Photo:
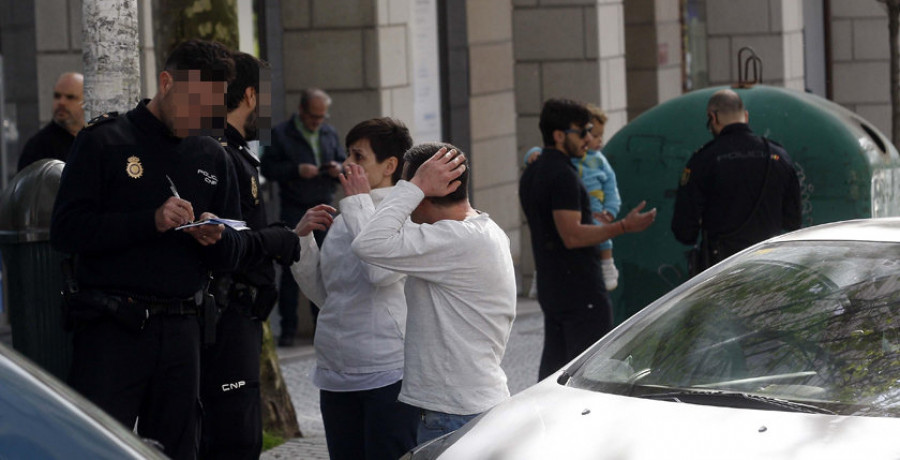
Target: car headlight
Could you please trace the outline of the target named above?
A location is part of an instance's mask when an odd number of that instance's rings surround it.
[[[458,430],[452,432],[421,444],[417,446],[400,458],[400,460],[435,460],[457,441],[476,425],[484,415],[484,413],[471,420]]]

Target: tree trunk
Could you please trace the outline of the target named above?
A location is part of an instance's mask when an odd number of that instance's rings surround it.
[[[276,434],[286,439],[302,436],[297,420],[296,413],[287,388],[282,375],[274,343],[273,337],[267,321],[263,323],[263,343],[261,357],[261,372],[260,381],[262,404],[263,427],[267,432]]]
[[[154,2],[154,24],[157,64],[157,69],[163,69],[164,61],[170,50],[182,40],[192,38],[217,41],[233,49],[238,49],[239,43],[236,0],[159,0]]]
[[[137,0],[83,0],[83,46],[85,119],[89,120],[103,113],[113,111],[123,112],[132,108],[137,102],[140,96],[140,78]]]

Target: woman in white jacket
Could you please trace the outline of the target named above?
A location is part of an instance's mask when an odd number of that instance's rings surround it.
[[[351,242],[374,213],[376,206],[400,177],[403,165],[403,155],[412,145],[410,134],[402,122],[389,118],[376,118],[359,123],[346,136],[347,157],[341,181],[347,196],[338,203],[342,214],[332,218],[336,210],[328,205],[315,206],[306,213],[295,229],[301,240],[301,259],[291,267],[294,278],[306,296],[321,307],[314,339],[317,361],[312,381],[320,390],[320,403],[329,455],[332,460],[351,459],[397,459],[414,446],[419,414],[414,408],[397,401],[403,375],[403,345],[406,315],[403,275],[364,263],[351,252]],[[320,249],[312,236],[312,230],[329,229]]]

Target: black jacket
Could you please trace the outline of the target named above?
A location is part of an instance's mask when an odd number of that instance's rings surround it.
[[[248,144],[237,130],[227,123],[224,138],[218,139],[225,149],[235,167],[240,197],[241,217],[252,230],[241,232],[245,240],[245,254],[236,271],[232,273],[232,280],[255,286],[275,286],[275,271],[272,260],[267,253],[257,231],[267,227],[268,222],[265,207],[259,184],[259,176],[258,169],[260,162],[256,155],[248,148]]]
[[[232,270],[243,255],[243,243],[238,233],[228,228],[216,244],[204,247],[183,231],[169,230],[161,234],[156,230],[154,213],[172,194],[166,175],[174,182],[181,197],[191,203],[196,218],[207,211],[226,218],[241,218],[234,167],[216,139],[205,136],[177,138],[146,108],[146,100],[124,115],[107,114],[91,122],[77,137],[63,173],[52,216],[50,237],[52,246],[61,252],[77,254],[75,275],[82,287],[117,291],[168,298],[187,298],[203,287],[211,270]]]
[[[42,159],[57,159],[65,162],[75,138],[70,132],[53,122],[50,122],[27,141],[23,149],[18,162],[18,172],[35,161]]]
[[[725,127],[716,138],[693,154],[683,172],[676,198],[671,228],[677,240],[685,244],[694,245],[701,230],[705,230],[713,247],[719,246],[720,253],[713,263],[755,243],[789,230],[799,229],[801,222],[801,204],[799,179],[791,158],[780,145],[753,134],[747,124],[735,123]],[[753,212],[758,200],[760,205]]]

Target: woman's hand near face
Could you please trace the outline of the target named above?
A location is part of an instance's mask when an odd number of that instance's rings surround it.
[[[346,163],[343,174],[338,177],[344,190],[345,196],[350,196],[360,194],[368,194],[371,190],[368,177],[364,168],[358,164],[350,163]]]

